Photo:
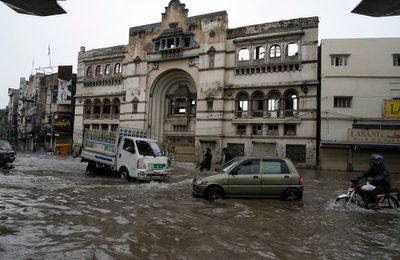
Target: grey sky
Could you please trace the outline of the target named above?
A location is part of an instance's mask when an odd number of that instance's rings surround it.
[[[0,108],[4,108],[8,103],[8,88],[19,88],[19,77],[29,78],[32,70],[32,61],[34,60],[33,74],[36,68],[49,66],[48,48],[50,44],[52,66],[71,65],[76,73],[77,57],[80,46],[85,46],[87,50],[123,44],[128,44],[129,27],[153,23],[161,21],[161,15],[170,0],[137,1],[133,0],[68,0],[59,2],[68,13],[63,15],[44,17],[31,16],[18,14],[0,2]],[[229,24],[230,28],[302,17],[319,16],[320,20],[319,29],[319,39],[332,38],[360,38],[383,37],[400,37],[400,16],[376,18],[352,14],[351,10],[362,0],[247,0],[242,2],[229,0],[181,0],[189,10],[189,16],[224,10],[228,12]]]

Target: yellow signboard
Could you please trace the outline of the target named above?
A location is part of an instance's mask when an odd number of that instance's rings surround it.
[[[387,99],[389,100],[384,100],[384,118],[387,119],[400,119],[400,99]]]

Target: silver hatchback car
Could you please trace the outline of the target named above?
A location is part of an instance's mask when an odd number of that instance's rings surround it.
[[[295,166],[288,158],[280,157],[263,157],[247,156],[245,157],[237,157],[223,165],[220,171],[202,173],[198,176],[194,177],[192,184],[193,190],[193,195],[202,196],[209,200],[215,200],[220,198],[229,197],[280,197],[286,200],[301,200],[303,195],[304,186],[303,185],[303,179],[299,174]]]

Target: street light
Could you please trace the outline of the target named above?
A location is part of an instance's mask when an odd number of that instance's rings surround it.
[[[49,104],[32,99],[23,98],[23,101],[30,103],[36,103],[43,104],[45,106],[49,105],[49,112],[51,120],[50,121],[50,147],[54,152],[53,145],[53,121],[52,108],[51,103]],[[25,137],[27,136],[26,131],[26,119],[25,120]],[[26,113],[25,112],[25,117],[26,117]],[[27,142],[27,140],[24,141]],[[37,111],[37,108],[36,109]],[[46,111],[46,108],[45,109]]]

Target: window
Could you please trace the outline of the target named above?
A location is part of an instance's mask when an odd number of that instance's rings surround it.
[[[278,124],[271,124],[267,125],[267,135],[273,136],[277,136],[279,135],[278,128]]]
[[[111,124],[111,131],[117,131],[118,127],[118,124]]]
[[[393,54],[393,66],[400,66],[400,54]]]
[[[209,68],[214,68],[215,66],[215,55],[216,51],[214,47],[211,47],[208,52],[209,58]]]
[[[275,92],[273,92],[269,94],[268,99],[268,116],[273,117],[278,117],[279,115],[279,103],[280,97],[279,93]]]
[[[334,107],[337,108],[350,108],[351,106],[352,97],[334,97]]]
[[[292,160],[293,162],[298,163],[305,163],[306,161],[306,146],[304,145],[286,145],[286,157]]]
[[[111,110],[112,119],[118,119],[120,115],[120,100],[117,98],[113,100],[112,105],[112,112]]]
[[[102,68],[99,64],[97,67],[96,65],[95,74],[97,76],[102,75]]]
[[[296,91],[292,90],[291,90],[287,92],[285,96],[285,116],[288,117],[296,116],[297,115],[298,105],[298,96]]]
[[[103,107],[102,118],[110,118],[110,114],[111,108],[110,110],[111,104],[110,106],[110,101],[109,99],[105,99],[103,102]]]
[[[213,109],[213,99],[212,100],[211,98],[206,100],[207,102],[207,111],[212,111]]]
[[[122,64],[119,63],[115,64],[114,70],[114,74],[120,74],[122,71],[121,65]]]
[[[88,129],[90,129],[90,124],[84,124],[83,126],[85,130]]]
[[[348,55],[331,55],[331,66],[347,66],[348,62]]]
[[[256,159],[252,160],[249,160],[240,165],[235,171],[239,174],[259,174],[260,166],[260,160]]]
[[[110,75],[111,71],[111,67],[110,64],[107,64],[105,67],[105,75]]]
[[[239,50],[238,60],[241,61],[248,61],[250,56],[249,51],[247,48],[243,48]]]
[[[101,130],[108,131],[108,124],[101,124]]]
[[[174,104],[174,114],[185,114],[186,112],[186,99],[181,98],[179,99],[175,99]]]
[[[237,117],[247,117],[248,107],[248,97],[247,93],[242,93],[238,96],[237,105]]]
[[[137,113],[138,111],[138,100],[136,99],[135,98],[132,102],[132,113]]]
[[[262,46],[258,46],[254,48],[253,53],[253,59],[255,60],[264,59],[265,57],[265,48]]]
[[[132,153],[135,153],[135,148],[133,140],[129,139],[125,139],[124,142],[123,146],[123,150],[125,150]]]
[[[298,45],[296,43],[292,42],[293,43],[289,43],[287,47],[287,55],[288,57],[292,57],[298,55]]]
[[[255,135],[260,135],[264,134],[262,132],[262,125],[260,124],[254,124],[256,125],[252,125],[252,134]]]
[[[86,76],[88,77],[92,77],[92,68],[93,67],[89,66],[86,71]]]
[[[238,135],[242,135],[246,134],[246,125],[245,125],[239,124],[241,125],[237,125],[237,133]]]
[[[89,119],[91,118],[92,104],[92,103],[89,99],[87,102],[86,100],[85,107],[85,119]]]
[[[92,129],[98,130],[99,128],[99,124],[92,124]]]
[[[279,45],[272,45],[270,49],[269,57],[272,58],[277,58],[281,56],[281,49]]]
[[[253,114],[252,112],[253,117],[263,117],[264,111],[264,97],[262,93],[256,93],[253,97]]]
[[[94,109],[93,113],[94,119],[99,119],[100,117],[101,108],[101,104],[100,99],[99,101],[98,99],[94,101]]]
[[[290,172],[285,162],[280,160],[271,160],[263,159],[262,164],[261,173],[264,174],[285,174],[290,173]]]
[[[294,124],[284,124],[284,135],[287,136],[296,136],[296,125]]]

